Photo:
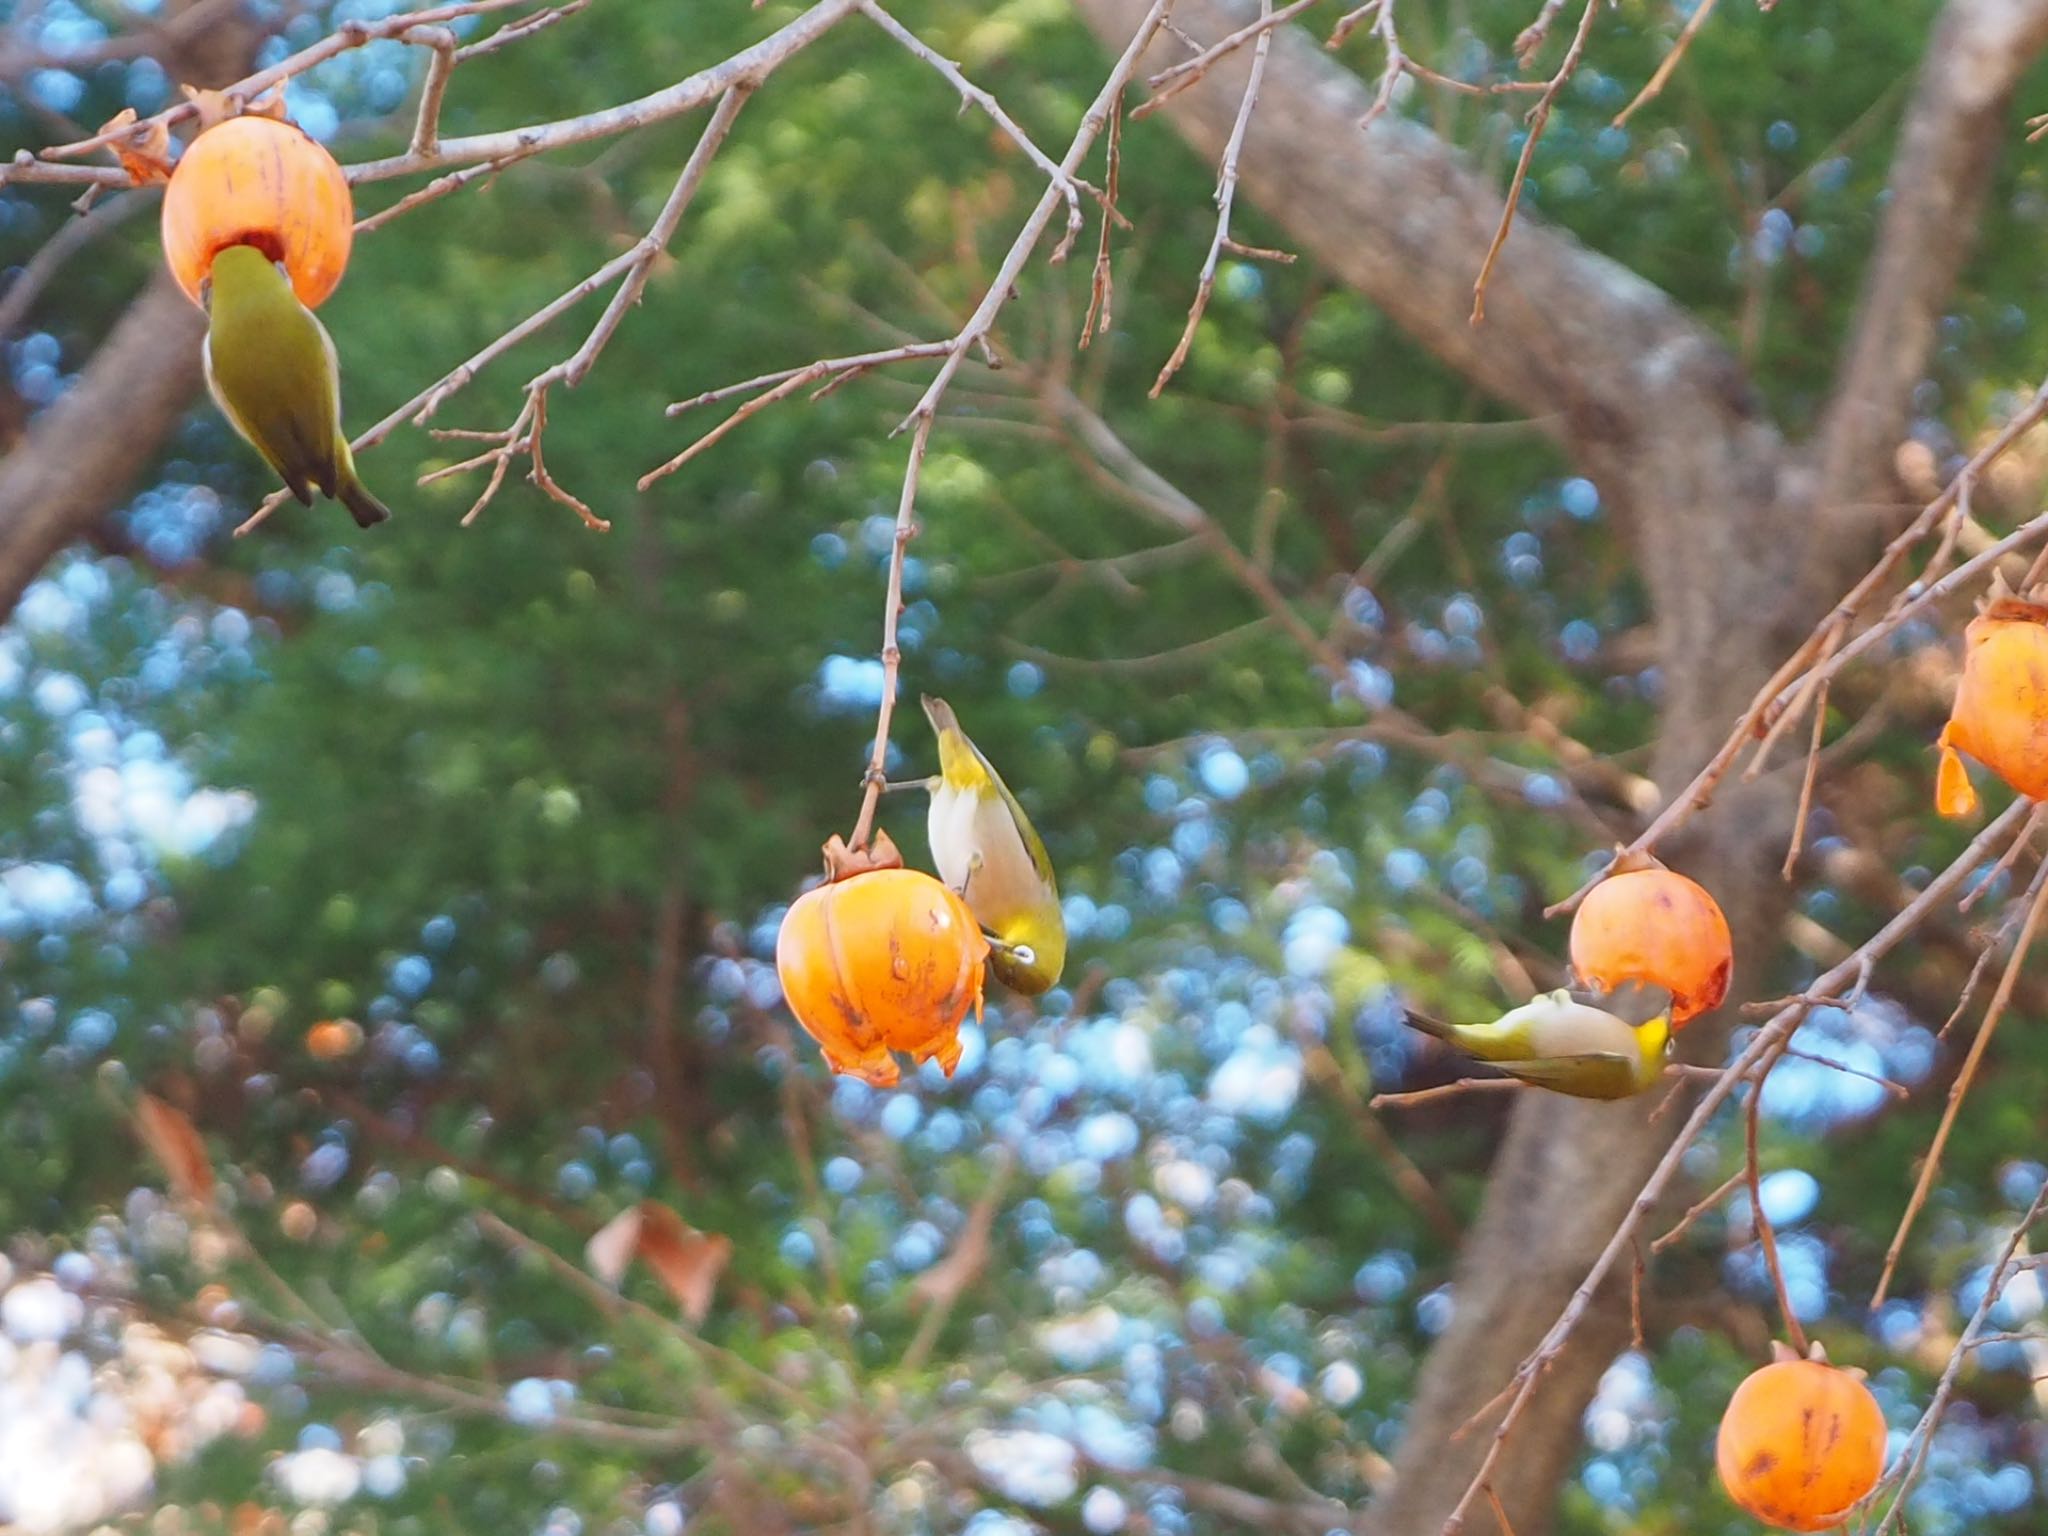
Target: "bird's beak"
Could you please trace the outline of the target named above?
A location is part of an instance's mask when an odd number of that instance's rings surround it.
[[[940,732],[957,727],[957,719],[951,707],[943,700],[928,694],[919,696],[924,713],[935,732]]]

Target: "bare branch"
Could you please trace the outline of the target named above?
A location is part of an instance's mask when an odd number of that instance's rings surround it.
[[[1257,103],[1271,41],[1272,0],[1260,0],[1262,20],[1267,24],[1258,32],[1250,71],[1238,114],[1221,160],[1215,199],[1218,210],[1216,229],[1198,277],[1196,292],[1183,332],[1148,393],[1156,399],[1186,359],[1213,290],[1221,254],[1230,243],[1230,222],[1239,176],[1239,162],[1246,134]]]
[[[1581,61],[1600,0],[1585,0],[1580,22],[1564,58],[1526,118],[1524,141],[1496,230],[1474,283],[1470,323],[1477,327],[1485,318],[1485,293],[1493,271],[1509,235],[1531,163],[1556,100]],[[1526,64],[1540,45],[1543,32],[1562,0],[1550,0],[1541,18],[1517,42],[1517,52]]]
[[[303,50],[228,87],[225,94],[247,101],[337,55],[386,39],[405,39],[409,32],[437,27],[461,18],[487,14],[527,4],[530,0],[464,0],[460,3],[394,15],[373,22],[349,21]],[[126,128],[104,131],[86,139],[45,149],[44,157],[51,160],[70,160],[109,147],[119,135],[133,130]],[[190,100],[180,102],[143,121],[173,127],[198,115],[198,105]],[[421,37],[420,46],[434,47],[433,42]]]
[[[1056,264],[1064,260],[1084,224],[1075,178],[1049,159],[992,95],[968,81],[955,64],[936,52],[883,8],[878,0],[860,0],[862,12],[911,53],[939,73],[960,95],[964,104],[977,105],[1061,192],[1068,205],[1067,231],[1049,259]]]
[[[1682,60],[1685,53],[1714,10],[1717,0],[1700,0],[1670,50],[1643,88],[1613,120],[1613,127],[1623,127],[1636,112],[1659,96]]]
[[[862,803],[850,844],[857,849],[866,845],[886,773],[889,728],[894,706],[900,652],[895,640],[901,604],[902,566],[907,546],[915,531],[914,512],[919,477],[940,401],[970,350],[986,341],[1018,278],[1062,198],[1059,184],[1050,184],[1024,224],[977,307],[960,331],[921,398],[897,431],[912,429],[913,435],[897,515],[885,612],[882,655],[884,682]],[[1081,123],[1059,168],[1070,178],[1108,122],[1142,56],[1175,1],[1153,0]]]
[[[1285,24],[1320,0],[1295,0],[1275,12],[1262,0],[1261,18],[1227,35],[1189,59],[1153,75],[1146,83],[1152,95],[1131,112],[1133,119],[1147,116],[1203,77],[1221,59],[1257,38],[1263,42],[1274,28]]]
[[[2048,904],[2048,861],[2044,861],[2034,880],[2025,917],[2005,969],[1960,1072],[1952,1084],[1942,1118],[1925,1155],[1912,1193],[1886,1255],[1884,1266],[1870,1304],[1873,1311],[1882,1304],[1916,1216],[1927,1198],[1960,1108],[2010,1002],[2015,985]],[[2030,802],[2018,801],[2015,806],[2030,806]]]
[[[431,61],[423,84],[420,104],[409,152],[423,157],[432,155],[438,147],[440,114],[448,83],[456,63],[457,39],[454,33],[445,27],[418,27],[405,36],[405,40],[431,49]]]

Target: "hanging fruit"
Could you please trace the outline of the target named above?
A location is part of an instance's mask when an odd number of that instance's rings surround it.
[[[980,1018],[988,942],[962,900],[938,879],[904,867],[887,835],[877,834],[873,850],[855,854],[836,836],[825,847],[828,882],[803,894],[790,906],[778,933],[776,961],[783,992],[796,1019],[821,1046],[828,1066],[883,1088],[899,1081],[899,1068],[889,1052],[902,1051],[919,1064],[934,1059],[950,1077],[962,1053],[957,1031],[970,1005]]]
[[[1937,808],[1945,817],[1974,814],[1978,801],[1959,753],[1966,753],[1988,767],[2018,793],[2036,800],[2048,795],[2048,603],[2014,597],[1998,579],[1965,633],[1965,658],[1951,715],[1939,738],[1940,758],[1937,780]]]
[[[204,129],[185,150],[171,176],[162,207],[162,237],[167,262],[184,292],[197,304],[215,256],[230,245],[247,244],[284,263],[299,300],[310,308],[319,306],[340,282],[352,244],[354,218],[349,184],[339,165],[324,147],[293,124],[262,115],[242,115]]]
[[[1664,988],[1673,996],[1673,1028],[1719,1005],[1727,993],[1732,969],[1732,937],[1725,917],[1713,896],[1691,879],[1659,866],[1617,872],[1593,887],[1575,913],[1569,941],[1570,963],[1583,983],[1600,991],[1612,991],[1633,980]]]
[[[1829,1366],[1817,1345],[1811,1359],[1801,1359],[1779,1344],[1777,1360],[1751,1374],[1736,1390],[1721,1420],[1717,1442],[1717,1468],[1731,1500],[1752,1516],[1782,1530],[1805,1533],[1835,1529],[1880,1480],[1886,1445],[1886,1426],[1880,1407],[1859,1372]]]

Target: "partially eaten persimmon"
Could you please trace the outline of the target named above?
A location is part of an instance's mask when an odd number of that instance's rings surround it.
[[[318,307],[338,286],[349,258],[355,221],[349,184],[339,164],[321,144],[292,123],[261,115],[242,115],[207,128],[194,139],[177,162],[163,197],[162,236],[166,260],[184,292],[197,304],[217,253],[232,245],[251,244],[285,266],[297,297],[309,307]]]
[[[920,1063],[933,1059],[950,1076],[961,1056],[958,1029],[970,1007],[980,1016],[989,943],[961,898],[933,876],[903,868],[885,836],[877,838],[877,853],[848,856],[836,838],[827,850],[829,881],[799,896],[785,915],[777,939],[777,969],[786,1001],[800,1024],[820,1045],[829,1068],[886,1088],[900,1080],[894,1050]]]
[[[1732,970],[1732,937],[1724,913],[1710,893],[1688,877],[1660,867],[1627,870],[1610,876],[1592,889],[1575,914],[1568,945],[1573,970],[1586,985],[1606,991],[1636,981],[1664,988],[1673,995],[1672,1027],[1719,1006],[1728,991]]]
[[[1964,664],[1950,718],[1939,737],[1940,759],[1937,781],[1937,808],[1945,817],[1974,814],[1978,801],[1959,752],[1977,759],[2023,796],[2038,799],[2048,796],[2048,604],[2015,597],[1997,585],[1980,613],[1966,628]]]

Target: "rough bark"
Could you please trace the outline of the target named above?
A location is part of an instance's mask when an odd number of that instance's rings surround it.
[[[1295,27],[1277,36],[1241,165],[1240,190],[1305,250],[1453,368],[1507,403],[1556,420],[1561,442],[1625,520],[1655,604],[1665,700],[1655,775],[1668,794],[1689,781],[1775,666],[1866,564],[1882,522],[1856,510],[1882,484],[1941,311],[1966,253],[2019,75],[2048,38],[2048,0],[1953,0],[1935,31],[1895,164],[1892,197],[1823,437],[1813,448],[1789,445],[1760,409],[1735,358],[1654,285],[1522,212],[1490,284],[1484,325],[1469,325],[1472,281],[1501,211],[1501,191],[1426,128],[1388,114],[1360,133],[1371,92]],[[1453,1433],[1502,1386],[1557,1315],[1615,1229],[1683,1117],[1649,1121],[1646,1108],[1523,1095],[1455,1274],[1456,1316],[1424,1367],[1390,1486],[1363,1522],[1373,1536],[1434,1536],[1470,1482],[1488,1435]],[[1718,892],[1737,935],[1736,998],[1766,992],[1787,897],[1777,869],[1796,804],[1794,774],[1725,789],[1715,810],[1663,853]],[[1559,1486],[1579,1451],[1582,1411],[1629,1329],[1625,1283],[1596,1305],[1519,1423],[1492,1483],[1518,1536],[1550,1530]],[[1214,159],[1232,126],[1249,64],[1240,53],[1164,110],[1197,152]],[[1256,13],[1247,0],[1178,0],[1175,23],[1203,45],[1242,25]],[[1129,36],[1145,0],[1075,0],[1080,13],[1111,44]],[[1727,1025],[1703,1020],[1686,1035],[1694,1057],[1719,1054]],[[1496,1522],[1482,1504],[1466,1529],[1491,1534]],[[1175,61],[1181,44],[1161,44],[1151,68]]]
[[[0,617],[6,614],[49,559],[117,507],[157,456],[163,442],[202,386],[200,351],[205,319],[163,271],[126,311],[73,386],[34,421],[19,445],[0,462]]]
[[[0,621],[4,619],[47,560],[117,509],[153,461],[203,384],[200,355],[204,318],[161,270],[118,321],[66,394],[34,420],[26,434],[0,462]],[[141,25],[135,51],[153,50],[173,79],[217,88],[243,76],[264,33],[226,0],[172,0],[159,20]],[[125,57],[125,39],[109,51]],[[0,55],[0,74],[9,61]]]

